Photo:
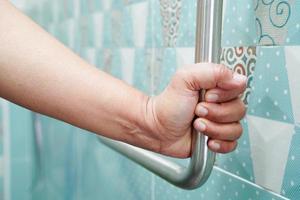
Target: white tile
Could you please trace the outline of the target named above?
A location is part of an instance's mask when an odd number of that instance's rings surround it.
[[[144,47],[146,38],[146,31],[148,15],[148,2],[143,2],[139,3],[133,4],[131,12],[131,14],[133,25],[133,37],[135,46],[140,47]]]
[[[103,26],[103,13],[97,13],[93,14],[93,19],[94,35],[94,43],[95,47],[102,47],[103,45],[103,31],[104,33]]]
[[[290,92],[291,99],[294,117],[294,119],[296,123],[300,123],[300,77],[299,79],[300,73],[300,67],[299,69],[300,63],[300,47],[298,46],[288,46],[290,47],[285,47],[286,67],[288,75]]]
[[[72,3],[74,16],[76,18],[80,17],[80,0],[73,0],[73,5]]]
[[[105,1],[100,1],[102,2],[102,6],[103,10],[110,10],[112,6],[112,0],[103,0]]]
[[[65,23],[66,29],[67,29],[68,45],[71,48],[75,48],[76,41],[77,27],[77,23],[74,19],[70,18],[71,19],[67,19]]]
[[[280,193],[286,165],[288,157],[292,136],[294,133],[294,125],[277,121],[262,118],[254,116],[248,115],[247,117],[249,134],[250,140],[250,146],[253,163],[255,182],[256,183],[271,190],[275,192]]]
[[[96,55],[97,57],[96,53],[96,49],[94,48],[86,48],[84,54],[85,52],[85,57],[88,62],[89,63],[93,65],[96,65]]]
[[[176,48],[176,55],[177,63],[177,67],[183,67],[185,65],[191,64],[195,63],[195,48]]]
[[[134,67],[135,53],[134,49],[130,48],[123,48],[120,50],[121,54],[121,58],[122,68],[123,80],[127,82],[127,83],[132,85],[133,83],[133,75]]]

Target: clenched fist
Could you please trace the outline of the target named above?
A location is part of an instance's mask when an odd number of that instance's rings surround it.
[[[166,155],[183,158],[190,156],[191,152],[191,135],[194,128],[209,137],[208,146],[213,152],[226,153],[234,150],[237,145],[237,139],[242,135],[242,127],[239,122],[245,114],[245,106],[239,96],[246,89],[246,77],[237,73],[234,73],[223,65],[207,63],[201,63],[188,66],[178,70],[165,90],[159,96],[151,97],[147,106],[148,113],[151,119],[150,122],[153,129],[153,133],[158,133],[154,136],[160,140],[159,152]],[[206,90],[203,100],[199,99],[201,90]]]

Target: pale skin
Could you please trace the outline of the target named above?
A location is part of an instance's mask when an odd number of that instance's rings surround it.
[[[110,138],[121,141],[166,155],[181,158],[185,158],[191,156],[191,138],[193,128],[202,132],[210,138],[207,145],[213,152],[226,153],[232,151],[236,148],[238,139],[242,133],[242,127],[239,122],[245,114],[245,107],[243,103],[238,97],[246,88],[246,77],[233,72],[222,65],[207,63],[192,64],[184,67],[177,71],[168,85],[160,95],[151,97],[87,63],[74,53],[63,45],[15,8],[7,0],[0,0],[0,63],[0,97],[32,110],[66,122],[73,125]],[[205,98],[199,104],[199,94],[202,89],[206,90]]]

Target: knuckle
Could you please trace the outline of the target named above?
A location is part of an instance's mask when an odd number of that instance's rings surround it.
[[[229,92],[227,92],[220,90],[218,93],[220,99],[225,100],[230,99],[231,96]]]
[[[221,138],[221,133],[219,131],[213,130],[208,130],[209,136],[212,138],[217,139]]]
[[[223,122],[228,121],[232,114],[232,110],[231,109],[227,109],[227,104],[225,103],[221,103],[215,106],[217,107],[214,110],[214,112],[215,118],[221,122]]]
[[[242,126],[238,121],[237,126],[237,139],[239,139],[242,135],[243,131],[243,127]]]
[[[244,116],[245,117],[247,110],[245,105],[243,105],[241,113],[241,120]]]
[[[233,107],[238,108],[237,110],[239,111],[238,113],[239,119],[242,119],[246,114],[246,107],[244,103],[241,99],[237,99],[236,106]]]
[[[246,91],[248,84],[248,77],[245,82],[242,83],[244,84],[239,85],[239,86],[238,90],[241,95]]]
[[[245,90],[246,91],[248,85],[247,80],[242,86],[242,94]]]
[[[229,72],[229,70],[225,65],[221,64],[222,65],[215,65],[214,69],[215,71],[215,77],[216,81],[220,80],[222,77],[223,76],[227,73]]]
[[[232,150],[232,146],[230,144],[226,144],[225,146],[224,144],[224,149],[223,150],[225,153],[233,151]]]
[[[226,143],[226,145],[224,145],[224,151],[226,152],[230,152],[234,151],[237,147],[237,142],[229,142],[231,143]]]
[[[194,119],[193,126],[196,127],[197,127],[198,122],[199,124],[199,119],[198,117],[195,121]]]
[[[231,151],[230,146],[231,145],[227,143],[229,142],[222,142],[221,146],[220,153],[227,153]]]
[[[197,126],[198,120],[197,118],[195,121],[194,119],[193,126],[195,129]]]
[[[221,133],[216,125],[212,123],[205,119],[203,119],[203,120],[206,125],[206,130],[204,132],[206,135],[212,138],[217,139],[221,138]]]
[[[237,149],[238,145],[238,143],[236,141],[232,143],[231,151],[235,151]]]
[[[197,116],[201,116],[203,117],[207,115],[209,110],[209,105],[205,104],[205,102],[200,102],[202,103],[198,103],[195,109],[195,113]]]

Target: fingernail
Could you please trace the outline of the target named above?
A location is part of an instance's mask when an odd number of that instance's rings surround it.
[[[214,150],[219,150],[221,146],[220,145],[219,143],[213,141],[211,142],[210,143],[210,148],[212,148]]]
[[[217,94],[207,94],[206,96],[206,100],[210,102],[216,102],[218,99],[219,98]]]
[[[202,117],[206,116],[208,113],[208,109],[202,106],[199,106],[198,110],[198,114]]]
[[[244,75],[240,74],[236,72],[233,74],[233,79],[237,82],[243,83],[241,82],[246,82],[247,77]]]
[[[198,125],[199,129],[199,131],[205,131],[206,129],[206,125],[203,121],[199,121]]]

